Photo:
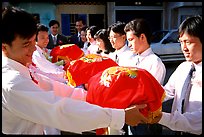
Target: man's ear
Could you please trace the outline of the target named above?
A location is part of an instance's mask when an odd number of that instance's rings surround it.
[[[146,36],[142,33],[140,36],[141,39],[142,37],[142,39]]]
[[[2,51],[6,50],[6,44],[2,43]]]
[[[5,43],[2,43],[2,50],[4,54],[7,54],[7,49],[9,45]]]
[[[144,33],[143,32],[140,36],[141,40],[145,41],[144,40],[146,41],[146,37]]]

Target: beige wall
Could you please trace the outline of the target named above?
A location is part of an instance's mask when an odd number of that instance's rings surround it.
[[[105,5],[57,5],[56,12],[56,19],[60,21],[61,23],[61,16],[62,12],[64,14],[105,14],[106,10],[105,12],[106,8]],[[89,24],[88,21],[87,24]]]

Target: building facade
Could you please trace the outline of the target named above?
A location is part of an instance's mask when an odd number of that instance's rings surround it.
[[[86,22],[87,26],[95,25],[101,28],[106,28],[113,23],[117,21],[121,21],[126,23],[135,18],[143,18],[147,19],[150,23],[153,32],[154,31],[165,29],[173,29],[178,28],[179,25],[186,17],[196,15],[202,15],[202,2],[129,2],[131,1],[125,2],[66,2],[61,2],[54,1],[52,2],[20,2],[2,2],[2,7],[10,4],[14,6],[20,7],[30,12],[39,19],[39,22],[48,26],[49,21],[53,19],[57,20],[61,23],[60,32],[67,36],[69,36],[75,33],[75,20],[79,17],[83,18]]]

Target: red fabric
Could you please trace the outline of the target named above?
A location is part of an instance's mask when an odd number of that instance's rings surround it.
[[[77,45],[73,44],[65,44],[67,45],[63,45],[55,47],[51,50],[50,55],[51,57],[52,55],[52,62],[54,63],[58,61],[58,59],[65,59],[74,60],[78,59],[84,55],[84,53]]]
[[[38,82],[32,75],[30,71],[30,74],[32,81],[36,83],[37,85],[38,83]]]
[[[144,116],[149,117],[150,112],[155,112],[159,110],[161,111],[162,102],[164,95],[164,90],[162,87],[152,75],[147,71],[143,69],[135,68],[121,67],[117,66],[119,67],[112,67],[98,73],[89,79],[88,84],[86,101],[90,103],[100,105],[98,106],[113,108],[123,109],[129,107],[130,105],[141,104],[147,104],[147,108],[141,109],[141,112]]]
[[[69,84],[73,86],[78,86],[82,84],[86,84],[90,78],[99,72],[104,70],[107,68],[114,66],[118,66],[117,62],[116,64],[112,59],[105,57],[101,57],[103,56],[93,54],[89,54],[77,60],[70,62],[70,63],[67,67],[66,65],[67,69],[66,73],[68,80]]]
[[[37,85],[38,83],[38,81],[33,77],[31,71],[30,74],[32,81],[36,83]],[[36,64],[32,62],[32,64],[31,65],[36,68],[37,68]]]

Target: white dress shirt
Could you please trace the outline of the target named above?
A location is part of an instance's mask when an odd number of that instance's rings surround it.
[[[31,80],[29,69],[21,64],[17,62],[6,57],[2,56],[2,121],[2,132],[5,134],[43,134],[45,126],[49,126],[60,130],[73,132],[78,133],[85,131],[89,131],[97,128],[106,127],[111,127],[116,129],[120,129],[123,127],[125,118],[125,113],[123,109],[118,109],[102,108],[98,106],[90,104],[86,102],[80,100],[85,100],[86,95],[86,91],[82,89],[78,88],[73,88],[66,85],[62,83],[48,78],[42,75],[38,74],[34,77],[38,80],[38,84],[36,84]]]
[[[166,74],[166,70],[165,66],[160,58],[154,54],[151,48],[148,48],[148,49],[144,51],[144,52],[139,55],[135,55],[131,60],[129,66],[132,67],[136,67],[141,68],[146,70],[153,75],[158,82],[162,85],[164,81]]]
[[[187,77],[189,71],[192,63],[187,61],[182,63],[181,63],[174,72],[169,79],[169,80],[164,87],[166,92],[166,96],[165,100],[167,100],[174,97],[174,100],[172,106],[172,112],[170,113],[165,113],[164,111],[162,117],[159,123],[175,131],[181,131],[188,132],[194,134],[198,134],[198,135],[202,133],[202,62],[198,64],[194,64],[196,72],[193,75],[192,82],[192,86],[190,94],[189,103],[186,108],[186,112],[182,114],[177,110],[177,105],[179,101],[179,99],[181,95],[182,87],[186,77]]]
[[[86,40],[86,43],[85,41],[82,49],[85,55],[87,54],[87,50],[89,46],[87,45],[89,44]]]
[[[58,66],[55,64],[47,60],[45,56],[43,55],[43,51],[40,47],[36,45],[36,49],[33,53],[32,58],[33,63],[36,65],[37,69],[34,71],[38,71],[38,73],[43,73],[45,75],[50,76],[50,78],[52,78],[56,77],[56,80],[63,82],[67,81],[64,79],[65,71],[63,70],[63,66]]]
[[[132,57],[133,57],[133,53],[132,52],[126,43],[121,49],[117,50],[116,49],[113,53],[109,53],[109,57],[113,60],[117,62],[116,60],[116,56],[117,54],[118,61],[118,65],[121,66],[129,66],[130,64],[130,62],[129,62]]]
[[[86,54],[97,54],[98,48],[97,44],[96,46],[96,41],[93,42],[89,44],[91,45],[87,48],[87,50]]]

